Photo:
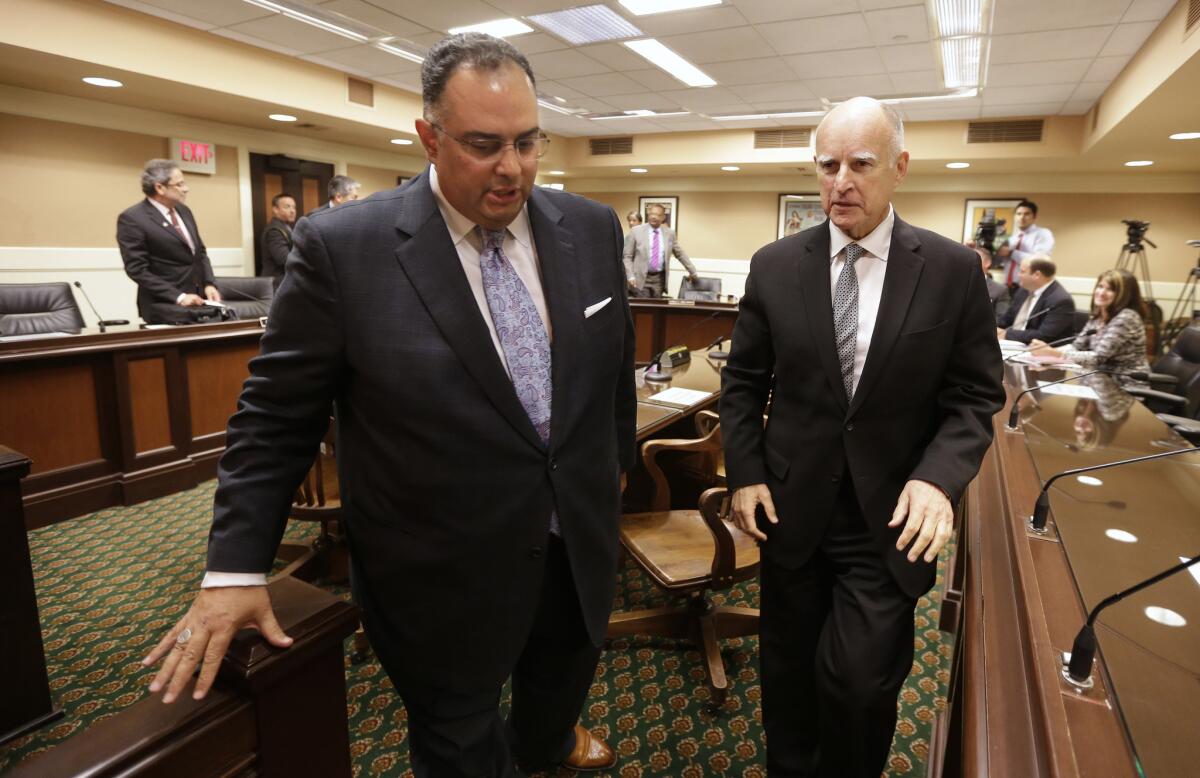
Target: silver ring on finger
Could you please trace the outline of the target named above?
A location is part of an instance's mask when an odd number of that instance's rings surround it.
[[[177,648],[183,648],[190,639],[192,635],[192,629],[189,627],[181,631],[177,637],[175,643]]]

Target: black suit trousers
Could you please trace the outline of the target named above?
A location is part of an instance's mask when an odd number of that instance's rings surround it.
[[[760,658],[763,694],[763,723],[767,738],[768,775],[832,778],[877,778],[886,765],[896,723],[896,698],[912,666],[915,600],[899,589],[864,521],[849,480],[845,478],[829,525],[815,554],[796,570],[783,568],[764,555],[761,565]]]
[[[422,670],[391,654],[387,645],[377,645],[371,633],[370,615],[378,603],[363,603],[365,630],[407,709],[411,765],[416,778],[509,778],[518,775],[517,764],[526,770],[559,764],[575,748],[574,730],[593,679],[601,649],[592,644],[585,625],[565,548],[561,539],[551,535],[547,540],[545,569],[534,621],[530,634],[511,676],[511,709],[506,721],[499,716],[500,687],[461,692],[433,686]],[[487,640],[482,635],[445,635],[446,640]]]

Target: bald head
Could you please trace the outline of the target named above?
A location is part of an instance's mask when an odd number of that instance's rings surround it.
[[[904,129],[902,119],[894,108],[873,98],[861,96],[846,101],[836,106],[824,116],[814,133],[814,146],[823,128],[830,128],[844,122],[882,122],[887,125],[889,136],[888,150],[892,163],[896,160],[904,149]]]

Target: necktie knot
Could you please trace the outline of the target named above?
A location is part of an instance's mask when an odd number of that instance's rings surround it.
[[[506,230],[490,230],[479,226],[483,244],[483,248],[485,252],[502,250],[503,245],[506,234]]]
[[[865,253],[865,249],[857,243],[849,243],[845,249],[845,260],[847,264],[852,265]]]

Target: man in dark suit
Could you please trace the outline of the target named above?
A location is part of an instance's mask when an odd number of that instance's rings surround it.
[[[969,248],[901,221],[890,207],[891,194],[908,171],[902,124],[895,111],[869,98],[855,98],[829,112],[818,127],[815,146],[826,223],[768,245],[753,256],[723,380],[720,414],[735,523],[762,541],[760,659],[769,775],[879,778],[888,754],[896,719],[896,696],[912,666],[915,600],[934,583],[936,556],[952,532],[953,510],[991,442],[991,417],[1002,403],[1000,356],[979,261]]]
[[[281,192],[272,198],[272,219],[265,228],[262,237],[262,275],[272,277],[276,291],[283,276],[287,257],[293,245],[292,228],[296,218],[296,203],[293,197]]]
[[[1047,343],[1068,336],[1072,333],[1075,305],[1070,293],[1055,280],[1056,265],[1047,255],[1036,255],[1021,260],[1018,281],[1020,287],[1014,295],[1008,309],[998,317],[996,333],[998,338],[1028,343],[1036,339]]]
[[[138,284],[137,302],[140,316],[148,323],[182,323],[196,321],[198,309],[207,301],[220,302],[221,297],[216,287],[212,268],[192,213],[185,204],[189,188],[175,161],[154,159],[147,162],[141,176],[141,186],[146,198],[122,212],[117,219],[117,240],[127,275]]]
[[[980,260],[989,297],[994,315],[998,318],[1006,312],[1009,306],[1011,298],[1008,288],[1003,284],[994,280],[990,272],[993,261],[991,253],[987,249],[977,246],[972,246]]]
[[[334,208],[344,203],[359,199],[360,183],[351,177],[342,175],[334,175],[327,184],[328,201],[309,212],[309,216]]]
[[[286,523],[291,497],[310,465],[336,399],[342,503],[350,545],[354,589],[372,645],[407,707],[412,763],[416,776],[512,776],[515,764],[600,769],[616,761],[611,748],[576,722],[593,678],[614,595],[621,472],[633,465],[636,401],[633,379],[634,334],[620,258],[622,231],[613,210],[575,195],[532,187],[547,140],[539,127],[533,76],[525,57],[505,41],[470,32],[448,38],[431,48],[423,66],[425,117],[415,126],[433,166],[403,187],[299,221],[290,262],[228,436],[219,479],[204,587],[192,607],[145,661],[168,657],[150,688],[174,700],[203,656],[197,694],[206,692],[235,628],[252,623],[277,647],[288,643],[274,619],[262,583]],[[502,684],[511,674],[513,703],[507,723],[497,714]]]

